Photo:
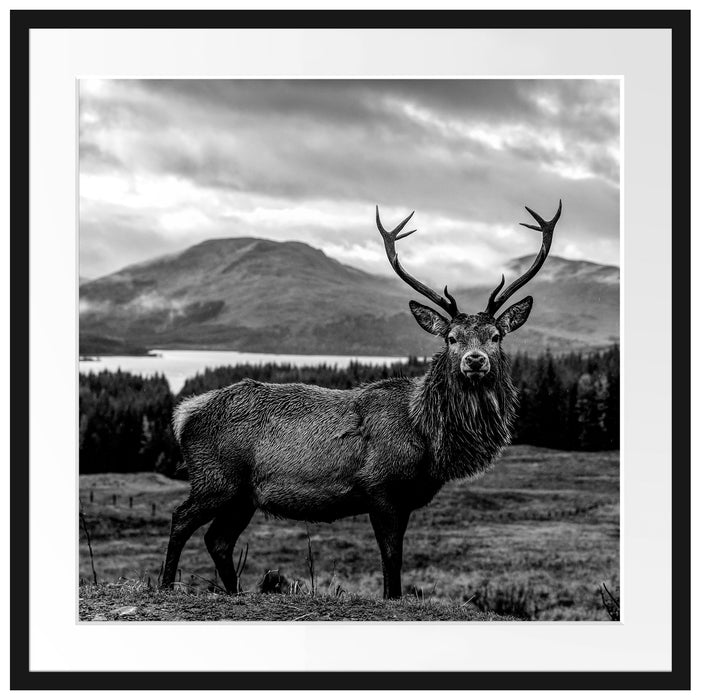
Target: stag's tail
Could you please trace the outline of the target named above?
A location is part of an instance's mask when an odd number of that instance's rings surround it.
[[[175,407],[172,417],[172,426],[175,437],[180,446],[185,428],[188,422],[195,413],[208,402],[214,392],[205,392],[205,393],[193,396],[183,400]]]

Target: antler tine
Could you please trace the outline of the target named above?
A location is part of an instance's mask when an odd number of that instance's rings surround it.
[[[417,229],[402,233],[403,228],[413,216],[413,212],[391,231],[387,231],[382,224],[379,212],[380,207],[376,206],[376,221],[378,229],[383,239],[388,260],[399,277],[413,289],[447,312],[452,318],[458,315],[458,306],[446,287],[444,292],[447,300],[421,282],[412,277],[400,264],[396,250],[395,242],[414,233]]]
[[[444,288],[444,294],[450,302],[453,310],[451,315],[454,316],[458,314],[458,309],[456,301],[454,297],[453,297],[448,290],[447,284]]]
[[[498,311],[517,290],[524,286],[536,275],[543,265],[547,257],[551,247],[554,229],[562,213],[562,200],[559,200],[559,205],[556,213],[551,220],[547,221],[527,206],[526,209],[539,225],[521,223],[521,225],[533,230],[542,232],[542,242],[541,247],[534,261],[528,270],[504,290],[501,295],[497,296],[504,283],[504,275],[499,285],[490,295],[485,313],[493,315]]]
[[[490,294],[488,302],[487,311],[485,312],[489,312],[489,309],[495,304],[495,300],[496,296],[503,287],[505,282],[505,278],[504,274],[502,274],[500,282],[494,290]]]
[[[399,224],[395,228],[391,233],[398,239],[400,233],[413,216],[416,211],[413,211]],[[379,219],[379,213],[377,208],[378,221]],[[408,235],[414,231],[408,233],[404,235]]]
[[[418,230],[416,229],[410,231],[398,234],[394,240],[398,241],[416,232]]]

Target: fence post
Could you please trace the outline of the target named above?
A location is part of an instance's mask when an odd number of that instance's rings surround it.
[[[115,506],[117,501],[117,497],[116,494],[113,494],[112,497],[112,502],[113,506]]]
[[[133,496],[130,496],[129,499],[129,508],[132,509],[133,507]]]

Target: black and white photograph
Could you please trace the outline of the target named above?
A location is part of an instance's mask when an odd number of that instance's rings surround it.
[[[620,617],[620,80],[614,77],[449,79],[81,79],[78,84],[79,224],[79,617],[81,621],[618,621]]]

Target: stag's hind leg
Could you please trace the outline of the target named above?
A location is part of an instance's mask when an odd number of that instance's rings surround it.
[[[233,551],[238,538],[248,525],[256,508],[249,502],[243,499],[238,499],[221,508],[205,535],[205,542],[208,550],[215,564],[227,593],[238,593],[238,579],[233,562]]]
[[[162,588],[170,588],[174,582],[180,557],[185,544],[197,529],[212,519],[222,502],[211,502],[196,498],[193,493],[180,505],[173,512],[171,530],[161,583]]]

